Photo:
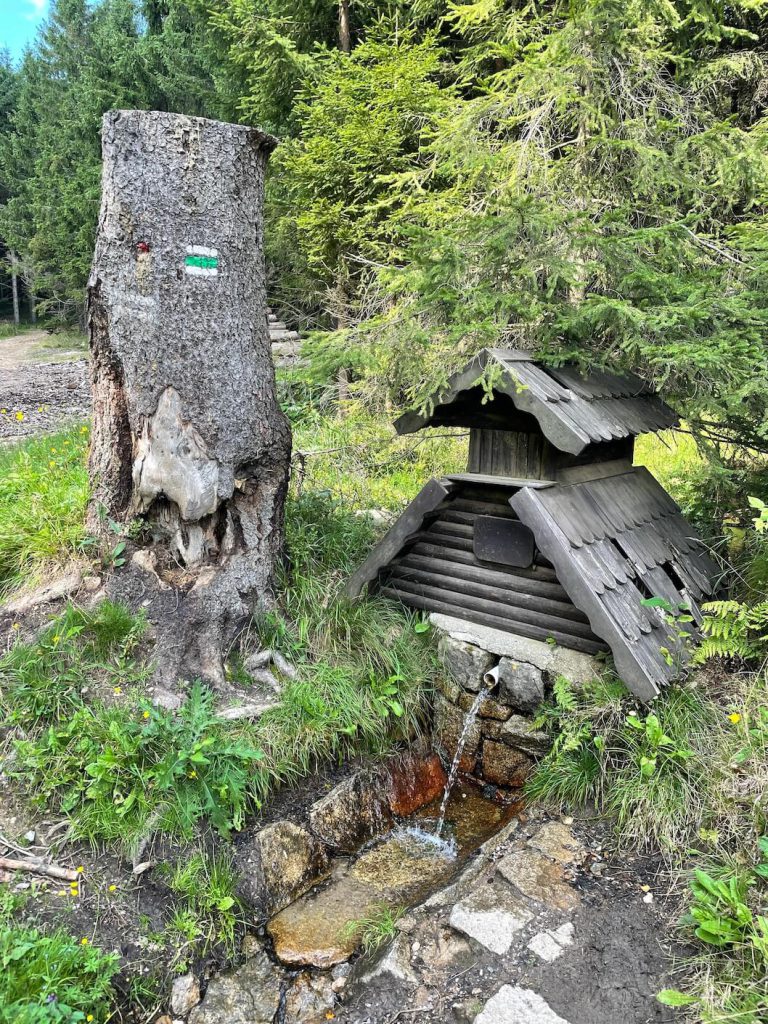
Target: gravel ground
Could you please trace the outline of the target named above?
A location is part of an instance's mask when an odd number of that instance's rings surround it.
[[[87,359],[71,359],[72,353],[58,353],[53,357],[40,348],[48,336],[45,332],[29,332],[21,335],[0,341],[0,443],[7,444],[38,434],[52,431],[73,420],[82,420],[89,415],[91,401]]]

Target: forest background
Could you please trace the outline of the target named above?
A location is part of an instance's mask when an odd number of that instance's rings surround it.
[[[154,108],[256,124],[281,138],[270,172],[266,237],[272,306],[313,340],[311,381],[320,388],[342,375],[346,395],[378,410],[419,404],[476,350],[488,345],[530,347],[556,361],[570,358],[638,369],[677,404],[710,463],[700,519],[742,514],[768,446],[768,313],[766,4],[759,0],[572,0],[568,2],[297,0],[288,13],[279,0],[56,0],[38,38],[16,66],[6,53],[0,66],[0,235],[7,265],[11,252],[39,315],[49,321],[82,321],[84,287],[92,252],[99,199],[101,113],[112,107]]]

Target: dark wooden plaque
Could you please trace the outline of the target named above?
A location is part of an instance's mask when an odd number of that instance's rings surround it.
[[[473,546],[475,557],[481,561],[526,568],[533,564],[534,550],[534,535],[528,527],[518,521],[500,517],[480,515],[475,519]]]

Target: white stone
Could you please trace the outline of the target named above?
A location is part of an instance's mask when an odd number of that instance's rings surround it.
[[[479,890],[458,903],[452,909],[449,921],[451,927],[479,943],[492,952],[501,955],[506,954],[510,948],[516,935],[533,918],[533,914],[511,893],[494,889],[488,886],[486,890]]]
[[[432,625],[459,641],[473,644],[491,653],[531,664],[551,675],[562,675],[577,684],[583,684],[603,674],[605,667],[595,659],[586,654],[466,621],[437,613],[432,613],[429,618]]]
[[[399,934],[395,940],[383,956],[373,968],[361,976],[360,981],[362,985],[367,985],[377,978],[388,975],[395,980],[413,984],[417,983],[417,978],[410,964],[410,952],[408,940],[406,934]]]
[[[170,1005],[173,1015],[180,1017],[184,1016],[200,1002],[200,989],[197,980],[193,974],[187,974],[175,979],[172,985]]]
[[[543,931],[534,936],[528,944],[528,949],[535,953],[543,960],[550,963],[557,959],[567,947],[573,943],[574,927],[572,923],[568,922],[556,930]]]
[[[481,1013],[475,1017],[474,1024],[569,1024],[566,1020],[555,1013],[542,997],[530,989],[505,984],[485,1005]]]

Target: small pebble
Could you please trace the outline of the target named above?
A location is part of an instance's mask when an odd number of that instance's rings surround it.
[[[646,893],[642,898],[643,902],[647,904],[651,904],[653,901],[653,894],[651,893]]]

